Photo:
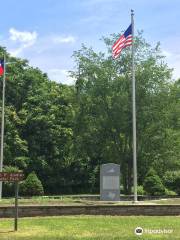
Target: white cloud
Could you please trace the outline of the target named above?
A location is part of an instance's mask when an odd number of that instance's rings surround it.
[[[72,62],[70,57],[74,49],[74,43],[76,39],[73,35],[69,34],[64,35],[56,34],[57,33],[37,37],[38,34],[34,31],[31,32],[27,31],[19,31],[13,28],[9,29],[9,36],[6,40],[6,45],[8,46],[8,50],[13,56],[18,57],[27,58],[32,66],[39,67],[42,71],[46,72],[51,80],[61,83],[71,85],[76,81],[69,76],[68,69],[72,69]]]
[[[68,36],[56,36],[52,38],[52,41],[57,44],[58,44],[61,43],[59,44],[64,43],[74,43],[76,41],[75,37],[74,37],[70,35]]]
[[[10,36],[9,39],[17,46],[14,46],[11,50],[10,48],[10,53],[14,56],[19,56],[24,50],[25,49],[35,44],[35,43],[37,39],[37,35],[36,31],[31,32],[25,31],[19,31],[14,28],[10,28],[9,31]]]
[[[37,34],[36,31],[31,32],[25,31],[19,31],[14,28],[10,28],[9,31],[10,35],[10,39],[13,41],[18,41],[22,43],[31,44],[29,43],[33,44],[36,40],[37,38]]]
[[[25,47],[23,46],[20,47],[11,49],[9,51],[12,56],[17,57],[22,53]]]
[[[9,51],[13,56],[20,57],[26,57],[25,51],[28,47],[30,51],[31,49],[31,53],[41,54],[48,51],[53,51],[58,48],[57,47],[58,44],[70,44],[75,42],[76,38],[70,34],[66,35],[54,35],[42,36],[38,38],[37,39],[38,35],[36,31],[31,31],[33,32],[27,31],[20,31],[14,28],[10,28],[9,31],[10,37],[9,35],[8,44],[10,47]]]
[[[162,54],[167,57],[171,57],[172,55],[172,53],[166,50],[162,50]]]
[[[174,69],[173,72],[173,78],[178,79],[176,78],[180,78],[180,67],[179,69],[180,63],[180,53],[176,52],[178,51],[174,52],[173,50],[173,52],[165,50],[162,51],[162,52],[165,57],[166,55],[166,61],[167,59],[168,66]]]
[[[65,84],[70,85],[74,84],[75,81],[76,80],[71,77],[70,76],[68,70],[64,69],[60,69],[56,68],[57,69],[51,69],[48,71],[48,75],[50,79],[55,81],[61,83]]]

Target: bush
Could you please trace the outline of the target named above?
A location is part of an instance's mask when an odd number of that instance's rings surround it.
[[[123,185],[120,185],[120,194],[124,194],[124,189]]]
[[[14,182],[3,182],[3,196],[7,197],[11,197],[15,196],[15,186]],[[4,166],[3,171],[4,172],[12,173],[16,172],[20,172],[20,171],[17,167],[11,166]]]
[[[26,180],[21,183],[20,191],[21,191],[20,193],[25,196],[39,196],[44,194],[44,191],[43,186],[41,182],[38,178],[36,174],[34,173],[36,172],[34,172],[30,173],[27,177]]]
[[[165,189],[165,195],[170,196],[176,196],[177,195],[176,192],[173,191],[166,188]]]
[[[167,171],[164,176],[163,178],[163,182],[166,187],[171,190],[176,192],[176,193],[180,195],[180,171]]]
[[[176,192],[179,196],[180,194],[180,178],[176,179]]]
[[[145,195],[145,191],[142,185],[139,185],[137,188],[137,194],[140,195]]]
[[[164,195],[165,193],[165,188],[160,178],[153,169],[150,169],[148,173],[145,178],[145,180],[143,185],[144,189],[148,195],[156,196],[157,195]]]

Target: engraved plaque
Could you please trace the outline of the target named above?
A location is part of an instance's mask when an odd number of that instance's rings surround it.
[[[100,174],[100,200],[105,201],[119,201],[120,199],[120,165],[116,164],[110,163],[109,164],[105,164],[101,165]]]

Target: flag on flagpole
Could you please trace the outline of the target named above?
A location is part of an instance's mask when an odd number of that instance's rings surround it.
[[[118,58],[123,48],[125,48],[132,45],[132,24],[130,24],[130,25],[124,33],[125,34],[121,35],[119,39],[113,44],[112,49],[112,56],[114,59]]]
[[[4,60],[0,59],[0,76],[3,75],[4,71]]]

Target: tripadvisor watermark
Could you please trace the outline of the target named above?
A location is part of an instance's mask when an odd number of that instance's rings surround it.
[[[164,229],[166,228],[162,229],[154,229],[144,228],[144,229],[141,227],[136,227],[134,232],[136,235],[149,234],[171,234],[173,233],[173,229]]]

